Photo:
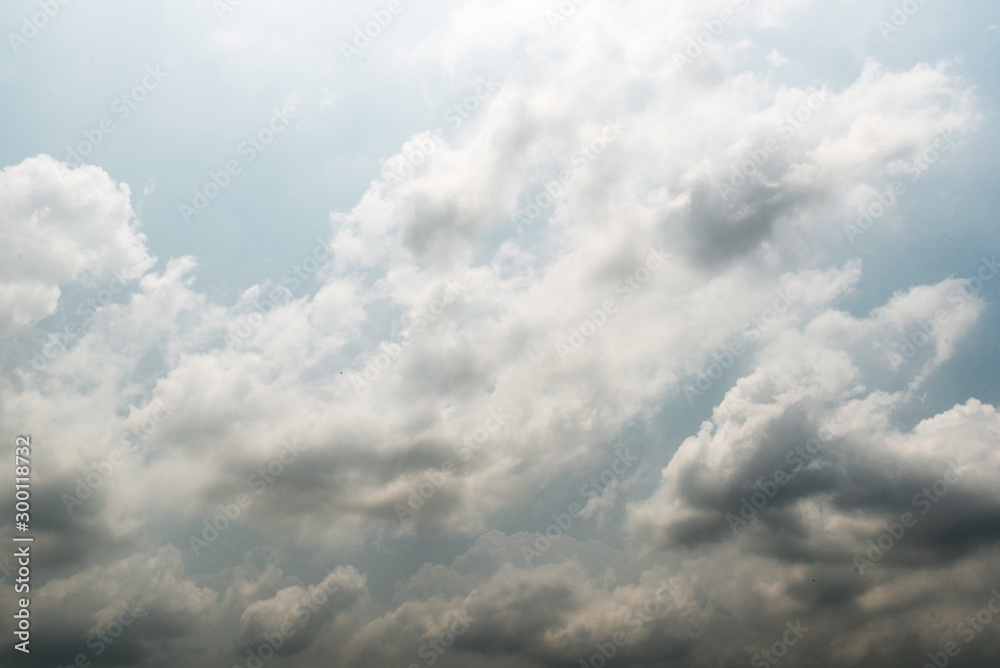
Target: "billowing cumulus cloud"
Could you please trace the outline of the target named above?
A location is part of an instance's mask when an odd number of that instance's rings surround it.
[[[961,59],[863,51],[834,67],[813,58],[808,31],[857,31],[871,10],[845,5],[834,24],[817,2],[714,2],[392,3],[343,12],[306,2],[279,12],[245,3],[218,14],[177,4],[165,32],[188,11],[199,17],[200,49],[184,41],[161,94],[178,96],[158,128],[192,150],[191,137],[233,125],[215,117],[196,124],[191,90],[211,90],[218,71],[255,83],[245,100],[298,98],[296,126],[232,177],[184,235],[211,237],[235,220],[253,238],[275,199],[286,198],[288,232],[307,240],[293,262],[267,265],[270,279],[227,285],[217,277],[242,263],[223,253],[201,256],[160,219],[156,193],[184,193],[225,159],[156,186],[124,178],[95,151],[92,164],[73,167],[38,149],[0,171],[0,424],[32,439],[35,657],[68,666],[78,654],[123,665],[554,667],[559,666],[918,665],[955,642],[966,666],[988,666],[1000,647],[980,611],[990,609],[1000,529],[998,408],[959,377],[990,356],[996,258],[969,219],[985,198],[936,218],[961,188],[947,176],[988,136],[992,97]],[[403,123],[394,97],[415,79],[431,110]],[[335,158],[310,146],[332,132],[352,137]],[[331,189],[346,164],[355,175],[349,199]],[[296,220],[318,212],[322,233],[300,234]],[[16,660],[8,614],[1,653]],[[4,585],[0,599],[13,608],[16,593]],[[286,182],[273,165],[295,165]],[[113,142],[127,142],[124,119]]]
[[[129,186],[117,184],[98,168],[88,167],[72,170],[42,156],[5,168],[0,174],[0,206],[4,226],[0,257],[4,268],[0,286],[1,334],[13,326],[28,326],[55,312],[62,286],[84,279],[96,280],[113,278],[128,281],[144,273],[152,264],[133,212]],[[120,290],[125,286],[120,283],[115,287]]]

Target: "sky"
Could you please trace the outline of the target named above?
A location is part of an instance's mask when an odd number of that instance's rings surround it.
[[[0,450],[0,536],[31,535],[30,583],[18,583],[17,541],[0,554],[0,666],[616,668],[906,666],[991,668],[1000,654],[1000,340],[999,275],[1000,6],[991,1],[746,0],[385,0],[344,2],[237,0],[8,0],[0,10]],[[14,485],[22,437],[30,437],[30,531],[19,529]],[[30,645],[16,633],[22,608],[30,610]]]

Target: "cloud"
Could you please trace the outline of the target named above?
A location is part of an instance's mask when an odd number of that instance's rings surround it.
[[[782,55],[775,48],[767,57],[768,63],[775,67],[779,67],[789,62],[787,58]]]
[[[49,624],[42,634],[47,642],[31,644],[32,652],[40,661],[56,663],[84,654],[94,660],[133,662],[145,657],[170,655],[179,649],[175,642],[211,620],[218,602],[217,594],[210,589],[198,586],[190,576],[186,575],[180,552],[175,548],[169,546],[158,549],[136,551],[128,556],[84,568],[64,578],[53,578],[38,587],[33,581],[32,614],[34,619],[47,619]],[[14,591],[4,588],[3,598],[12,599]],[[8,647],[4,653],[13,657],[13,649]],[[134,612],[123,615],[125,608]],[[123,617],[127,623],[121,629]]]
[[[42,154],[0,172],[0,330],[25,336],[1,358],[0,419],[13,433],[28,425],[38,445],[36,545],[54,574],[35,593],[48,660],[64,663],[132,597],[150,610],[108,654],[127,666],[164,662],[198,667],[243,661],[280,633],[274,665],[424,665],[487,667],[580,665],[612,643],[618,665],[744,665],[799,620],[810,629],[788,661],[804,666],[916,663],[948,641],[958,622],[988,599],[1000,523],[996,407],[970,395],[930,416],[920,402],[928,387],[974,340],[990,303],[970,279],[907,273],[879,280],[881,256],[862,264],[843,240],[844,223],[893,179],[932,177],[911,165],[945,133],[963,143],[984,116],[972,83],[947,62],[886,66],[872,59],[837,77],[779,79],[789,58],[770,50],[771,73],[750,70],[770,48],[764,37],[804,17],[810,3],[793,0],[753,3],[687,67],[673,57],[730,3],[569,3],[544,4],[474,2],[401,16],[368,55],[411,76],[462,82],[492,73],[503,82],[458,129],[407,131],[351,205],[333,211],[315,254],[228,300],[199,285],[200,259],[183,254],[156,265],[133,212],[130,188],[94,165],[72,169]],[[211,29],[210,47],[234,68],[243,54],[269,78],[303,66],[343,65],[331,20],[350,36],[353,19],[301,5],[290,15],[245,6]],[[642,454],[633,469],[588,496],[579,486],[610,465],[620,445]],[[127,285],[114,298],[76,310],[62,297],[100,288],[116,271]],[[869,547],[908,511],[920,520],[875,560]],[[240,509],[203,551],[190,548],[220,511]],[[997,642],[985,636],[962,652],[969,665],[988,665]],[[543,528],[573,502],[582,508],[572,528],[553,538]],[[53,349],[44,342],[69,319],[79,326]],[[933,485],[953,474],[961,478],[939,494]],[[426,34],[396,43],[432,17]],[[351,98],[338,88],[323,100]]]
[[[46,155],[41,155],[0,171],[0,210],[3,232],[0,247],[0,312],[0,335],[15,327],[28,327],[54,313],[61,293],[60,287],[85,278],[93,282],[110,278],[117,273],[125,280],[137,278],[150,268],[155,260],[148,255],[144,235],[139,232],[130,202],[130,189],[124,184],[115,184],[102,170],[89,166],[74,170]]]
[[[905,470],[926,471],[943,465],[944,458],[919,456],[920,448],[890,427],[892,414],[911,400],[914,374],[922,380],[948,356],[953,341],[961,339],[970,329],[984,304],[964,292],[961,282],[950,280],[895,296],[887,306],[875,309],[869,317],[859,321],[842,312],[826,311],[804,324],[801,331],[784,331],[761,350],[757,367],[735,384],[697,433],[686,440],[663,473],[663,482],[652,499],[630,507],[630,527],[636,536],[654,548],[731,539],[754,508],[740,512],[744,499],[759,491],[761,483],[773,489],[772,475],[779,470],[794,479],[779,497],[759,514],[760,528],[765,530],[770,513],[777,513],[778,526],[794,519],[806,501],[822,504],[841,489],[872,496],[891,481],[876,476],[873,471]],[[963,307],[949,316],[943,330],[935,333],[923,366],[918,362],[891,370],[904,359],[898,351],[905,333],[916,331],[947,303],[949,297],[958,298]],[[824,454],[808,464],[797,449],[812,441]],[[972,447],[967,457],[979,463],[983,454]],[[988,436],[989,421],[978,430],[980,440]],[[884,453],[885,461],[872,461],[872,452]],[[886,444],[898,439],[904,442],[890,451]]]

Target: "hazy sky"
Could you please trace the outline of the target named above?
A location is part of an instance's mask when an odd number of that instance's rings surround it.
[[[0,418],[4,461],[12,461],[17,434],[32,436],[32,654],[15,651],[11,613],[0,615],[0,665],[54,666],[515,668],[797,666],[995,666],[1000,652],[1000,306],[1000,233],[998,225],[1000,5],[985,1],[636,0],[202,1],[9,0],[0,9]],[[12,549],[0,554],[0,606],[15,610]],[[0,497],[13,500],[13,464],[0,475]],[[3,502],[3,536],[15,535],[13,502]]]

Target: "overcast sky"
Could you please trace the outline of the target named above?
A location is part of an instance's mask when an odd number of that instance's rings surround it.
[[[0,615],[0,664],[18,666],[450,668],[955,666],[993,668],[1000,653],[1000,305],[1000,233],[998,224],[1000,6],[989,0],[674,0],[361,0],[346,2],[238,0],[7,0],[0,9],[0,452],[12,462],[16,435],[32,436],[32,654],[15,651],[11,613]],[[0,606],[16,610],[12,549],[0,554]],[[1,535],[15,535],[13,502],[4,502]],[[13,465],[0,476],[0,497],[13,499]]]

